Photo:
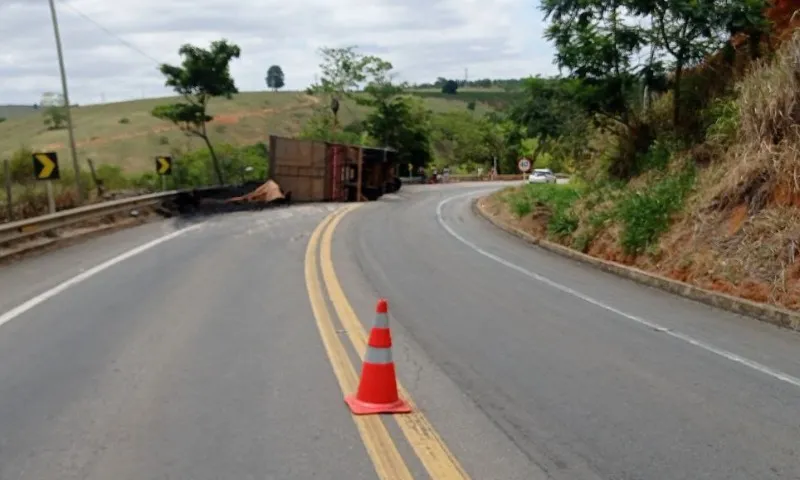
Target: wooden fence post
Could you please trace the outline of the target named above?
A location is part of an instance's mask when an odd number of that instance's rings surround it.
[[[12,182],[10,164],[9,160],[5,159],[4,162],[4,173],[5,187],[7,206],[7,221],[10,222],[13,220],[12,186]]]

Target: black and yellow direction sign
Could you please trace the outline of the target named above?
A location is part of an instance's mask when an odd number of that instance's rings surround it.
[[[35,175],[37,180],[52,180],[61,178],[58,163],[57,152],[43,152],[41,153],[34,153],[32,156]]]
[[[159,175],[171,175],[172,169],[172,157],[168,156],[157,156],[156,159],[156,170]]]

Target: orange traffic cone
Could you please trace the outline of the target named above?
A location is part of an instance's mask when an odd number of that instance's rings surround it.
[[[361,377],[357,393],[344,398],[353,413],[359,415],[385,413],[409,413],[411,409],[408,403],[399,398],[396,379],[396,374],[391,352],[391,335],[389,327],[388,308],[386,300],[382,299],[377,302],[376,313],[376,319],[370,334],[367,348],[362,365]]]

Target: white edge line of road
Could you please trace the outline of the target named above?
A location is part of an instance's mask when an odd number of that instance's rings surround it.
[[[444,206],[454,200],[465,197],[490,192],[481,190],[452,196],[443,200],[437,205],[436,214],[438,223],[453,237],[476,252],[528,277],[556,289],[574,296],[586,302],[616,314],[627,319],[660,332],[731,361],[745,366],[779,380],[800,388],[800,379],[780,371],[741,356],[685,334],[625,312],[550,279],[521,267],[483,249],[461,236],[445,223],[442,212]]]
[[[0,326],[12,320],[67,289],[109,268],[160,244],[173,239],[188,232],[199,228],[203,224],[196,224],[170,233],[138,246],[78,274],[0,315]]]

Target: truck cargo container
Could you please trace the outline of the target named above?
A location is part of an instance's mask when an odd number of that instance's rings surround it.
[[[292,201],[310,202],[315,201],[351,201],[376,200],[386,193],[393,193],[399,190],[401,185],[400,179],[396,175],[397,153],[394,149],[368,147],[282,137],[272,135],[269,142],[269,177],[278,183],[284,192],[291,192]]]

